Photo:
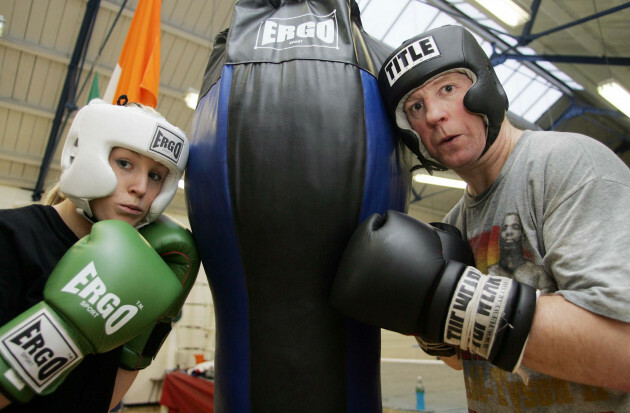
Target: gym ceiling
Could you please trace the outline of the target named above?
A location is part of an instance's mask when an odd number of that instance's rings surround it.
[[[510,28],[472,0],[356,0],[362,12],[364,30],[394,47],[404,39],[429,28],[455,21],[466,26],[477,35],[504,78],[516,80],[507,93],[517,113],[510,114],[514,122],[524,127],[581,132],[603,141],[630,166],[630,119],[597,94],[597,85],[613,78],[630,91],[630,2],[607,0],[515,0],[529,14],[529,20]],[[64,137],[77,109],[86,105],[94,73],[98,75],[101,96],[117,62],[138,0],[0,0],[0,10],[4,23],[0,44],[0,184],[29,190],[34,200],[60,177],[59,158]],[[161,76],[157,111],[189,134],[194,111],[183,100],[188,91],[199,90],[215,34],[229,26],[234,0],[162,0]],[[412,205],[442,216],[461,195],[461,190],[414,183]],[[184,192],[180,189],[168,212],[186,214]],[[542,111],[521,102],[549,101]],[[539,88],[550,95],[537,96]]]

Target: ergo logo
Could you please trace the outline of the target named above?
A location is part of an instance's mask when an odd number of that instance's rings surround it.
[[[5,378],[18,389],[24,387],[23,380],[27,381],[37,392],[41,391],[45,385],[58,377],[64,371],[83,358],[83,356],[75,345],[65,337],[61,327],[45,307],[40,309],[12,328],[0,339],[0,349],[6,361],[13,367],[5,372]],[[16,372],[20,372],[19,376]]]
[[[12,360],[11,365],[15,370],[22,372],[18,375],[14,372],[4,377],[17,388],[22,388],[24,379],[38,392],[83,357],[80,351],[67,334],[66,330],[44,305],[40,304],[41,308],[18,322],[0,337],[0,350],[6,360]],[[135,305],[125,304],[121,305],[121,300],[116,294],[108,293],[106,285],[98,275],[93,260],[71,279],[61,290],[85,299],[76,303],[85,309],[92,317],[105,319],[104,331],[108,335],[113,334],[130,321],[143,306],[139,301]]]
[[[175,163],[178,163],[183,147],[184,143],[183,139],[179,136],[165,128],[161,126],[158,126],[150,144],[150,150],[163,156]]]
[[[71,280],[63,287],[61,291],[77,295],[87,300],[82,301],[80,305],[94,317],[100,316],[106,320],[105,325],[105,334],[110,335],[117,331],[135,316],[138,312],[138,306],[129,304],[120,305],[121,301],[117,295],[107,292],[107,287],[98,275],[93,260]]]
[[[256,41],[255,49],[264,48],[269,48],[278,50],[282,50],[295,47],[319,47],[338,48],[338,26],[336,16],[336,10],[325,16],[319,16],[312,14],[307,14],[295,17],[287,18],[269,18],[260,24]]]

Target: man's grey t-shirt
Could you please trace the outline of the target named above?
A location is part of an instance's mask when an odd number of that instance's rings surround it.
[[[465,195],[443,221],[459,227],[474,252],[477,267],[484,273],[509,277],[530,285],[544,292],[561,294],[569,301],[596,314],[630,323],[630,263],[627,252],[630,246],[630,170],[615,154],[602,144],[584,135],[568,133],[525,131],[492,186],[478,196]],[[571,412],[630,411],[630,395],[563,381],[526,369],[530,376],[529,386],[525,386],[519,376],[502,371],[484,360],[475,360],[475,356],[464,354],[464,368],[469,408],[473,411],[528,411]],[[578,356],[587,359],[590,354],[582,354]]]

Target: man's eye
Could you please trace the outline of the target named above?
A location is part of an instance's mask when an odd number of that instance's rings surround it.
[[[444,90],[447,92],[452,92],[454,88],[453,85],[446,85],[445,87],[444,85]]]
[[[413,104],[412,104],[409,108],[410,111],[415,112],[421,110],[423,106],[422,103],[417,102]]]

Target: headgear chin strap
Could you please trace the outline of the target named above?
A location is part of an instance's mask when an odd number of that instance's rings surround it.
[[[62,173],[60,179],[60,191],[71,200],[89,217],[93,216],[89,203],[93,199],[109,196],[115,191],[117,184],[116,176],[109,162],[109,156],[113,147],[122,147],[140,153],[166,166],[169,171],[164,181],[160,192],[153,202],[147,215],[137,226],[143,226],[153,221],[162,214],[174,196],[188,159],[189,145],[185,133],[170,123],[156,112],[152,113],[134,105],[126,106],[115,106],[98,99],[94,99],[77,113],[68,133],[61,157]]]
[[[464,97],[463,103],[465,108],[472,113],[479,114],[485,120],[487,130],[486,143],[483,153],[492,145],[499,132],[508,107],[508,99],[496,75],[489,59],[472,34],[461,26],[449,25],[427,31],[406,41],[387,58],[379,73],[378,80],[387,111],[394,120],[401,134],[403,141],[418,158],[422,166],[429,171],[447,169],[436,159],[431,157],[416,132],[412,130],[402,107],[408,96],[420,87],[437,76],[452,71],[460,71],[472,79],[473,84]]]

